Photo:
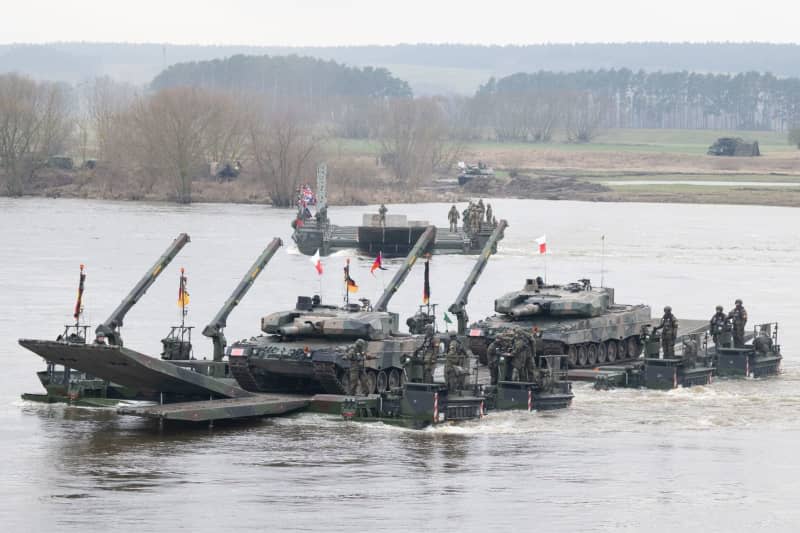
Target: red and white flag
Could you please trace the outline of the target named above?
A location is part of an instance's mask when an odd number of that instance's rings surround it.
[[[310,259],[316,270],[319,275],[323,275],[323,267],[320,259],[319,250],[317,250],[314,255]]]
[[[536,239],[535,240],[536,243],[538,247],[538,253],[541,254],[546,254],[547,252],[546,241],[546,235],[542,235],[542,236]]]

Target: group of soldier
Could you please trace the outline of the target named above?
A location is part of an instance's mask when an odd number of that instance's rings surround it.
[[[424,383],[434,383],[434,371],[437,363],[439,351],[439,343],[435,336],[433,325],[426,325],[423,342],[409,359],[407,366],[416,366],[421,367],[421,373],[411,372],[412,377],[411,381],[418,381]],[[357,395],[371,389],[367,378],[366,361],[371,358],[366,352],[367,342],[362,339],[358,339],[347,350],[343,358],[350,363],[345,390],[346,394]],[[469,355],[453,333],[448,340],[448,346],[445,358],[445,381],[449,390],[460,390],[465,388],[469,369]]]
[[[535,371],[534,357],[536,349],[536,336],[520,328],[510,328],[498,334],[487,350],[487,356],[490,373],[491,385],[497,385],[501,377],[506,381],[515,381],[529,382],[535,380]],[[499,375],[502,369],[503,376]]]
[[[726,314],[722,305],[716,306],[715,314],[710,318],[710,328],[715,345],[720,345],[720,335],[732,326],[733,345],[737,348],[744,347],[745,328],[748,318],[746,310],[741,299],[736,299],[734,308]],[[661,344],[664,358],[673,358],[678,326],[678,320],[672,312],[671,306],[665,306],[663,315],[660,324],[654,328],[654,331],[661,330]]]
[[[493,214],[491,204],[487,203],[484,207],[483,199],[479,199],[478,202],[470,202],[460,215],[455,205],[452,205],[448,213],[449,228],[451,232],[457,232],[459,219],[463,220],[463,230],[467,233],[478,233],[483,226],[496,227],[497,221]]]

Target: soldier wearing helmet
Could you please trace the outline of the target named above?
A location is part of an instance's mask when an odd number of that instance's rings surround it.
[[[740,348],[744,346],[744,330],[748,318],[746,310],[743,306],[743,303],[741,299],[736,299],[734,309],[729,312],[728,318],[732,320],[733,326],[733,333],[734,347]]]
[[[353,345],[348,348],[343,359],[350,361],[350,366],[348,374],[349,380],[348,380],[346,393],[351,395],[366,394],[370,392],[364,365],[366,354],[367,342],[362,339],[357,339]]]
[[[718,346],[721,334],[726,328],[728,324],[728,318],[723,309],[723,305],[717,305],[715,314],[710,318],[710,329],[714,343]]]
[[[437,356],[437,343],[434,338],[434,333],[435,333],[433,325],[427,324],[424,328],[424,339],[422,347],[423,379],[423,383],[433,383],[433,379]]]
[[[662,349],[664,358],[674,358],[674,348],[678,326],[678,322],[675,316],[673,315],[671,306],[665,306],[663,315],[660,324],[653,330],[663,330],[661,337]]]

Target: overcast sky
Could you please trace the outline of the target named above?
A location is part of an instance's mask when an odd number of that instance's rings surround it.
[[[606,0],[584,1],[575,0],[523,1],[499,0],[264,0],[260,1],[234,0],[8,0],[3,3],[0,42],[102,41],[107,42],[164,42],[182,44],[319,45],[345,45],[448,42],[492,44],[647,41],[740,41],[799,42],[800,2],[789,0]]]

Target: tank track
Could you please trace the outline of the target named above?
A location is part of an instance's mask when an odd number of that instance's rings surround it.
[[[567,359],[570,368],[579,369],[589,369],[601,366],[611,366],[635,361],[640,358],[642,350],[642,344],[641,339],[638,335],[624,339],[623,343],[626,343],[626,356],[621,358],[616,356],[613,361],[609,359],[607,354],[600,355],[601,346],[606,343],[594,342],[584,343],[568,346]],[[635,342],[635,348],[633,353],[629,353],[631,350],[631,341]],[[571,350],[575,350],[575,355],[574,360],[570,355]],[[586,351],[583,355],[580,351],[581,347]],[[590,353],[593,347],[595,354]]]
[[[229,357],[229,370],[241,387],[246,390],[252,392],[260,392],[260,387],[255,377],[252,373],[249,366],[248,359],[245,357]]]
[[[313,365],[314,376],[326,394],[338,394],[336,395],[346,394],[346,391],[343,385],[337,376],[335,363],[327,362],[314,362]]]

